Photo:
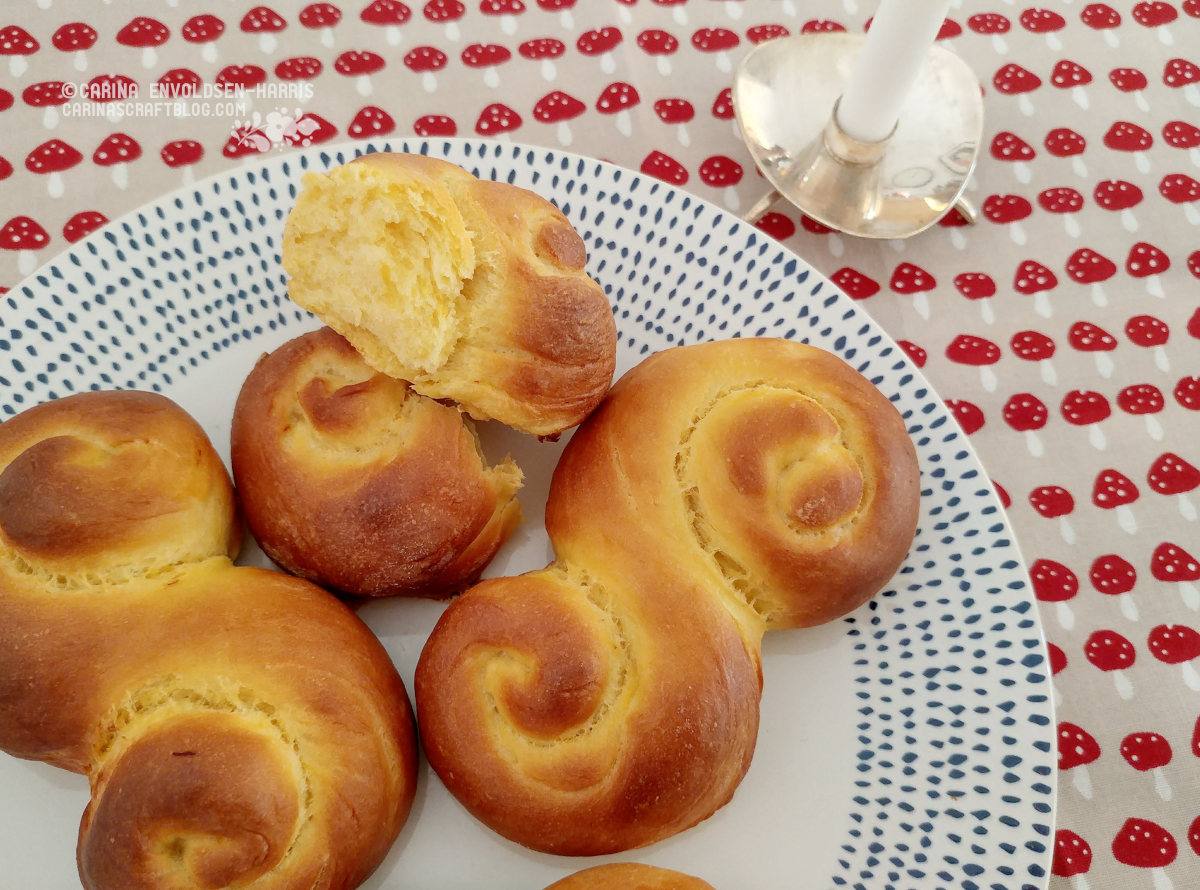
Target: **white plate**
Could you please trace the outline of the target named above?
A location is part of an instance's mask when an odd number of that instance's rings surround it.
[[[704,824],[658,845],[622,856],[699,874],[720,890],[804,890],[847,887],[868,890],[1033,890],[1046,886],[1052,849],[1056,767],[1051,685],[1038,616],[1020,554],[988,478],[946,408],[899,348],[843,294],[775,240],[710,204],[640,173],[558,151],[489,141],[445,140],[350,145],[285,154],[189,186],[108,225],[48,264],[0,300],[0,419],[46,399],[90,388],[136,388],[163,391],[196,416],[227,458],[230,414],[240,384],[257,356],[317,324],[288,300],[279,255],[282,225],[304,169],[337,165],[368,149],[415,151],[446,158],[485,178],[509,180],[555,201],[576,226],[590,250],[589,269],[612,300],[620,333],[619,372],[667,345],[736,336],[771,335],[805,340],[840,354],[887,393],[904,415],[922,464],[923,511],[913,551],[888,590],[850,617],[815,630],[768,633],[763,660],[765,687],[759,744],[749,773],[732,802]],[[365,887],[392,890],[490,887],[533,890],[594,861],[534,854],[501,839],[473,821],[423,767],[415,810],[394,850]],[[74,833],[88,795],[83,778],[0,754],[0,851],[7,886],[75,888]],[[546,486],[558,449],[485,424],[486,449],[513,452],[529,478],[522,497],[528,520],[487,573],[510,573],[544,566],[549,552],[541,521]],[[379,602],[362,609],[410,685],[420,647],[442,607],[433,603]]]

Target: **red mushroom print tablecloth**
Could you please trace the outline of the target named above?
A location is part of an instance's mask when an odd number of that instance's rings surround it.
[[[1057,698],[1059,787],[1051,888],[1200,888],[1200,174],[1200,2],[1193,0],[1049,1],[1041,6],[986,0],[952,2],[938,40],[973,68],[984,95],[984,136],[966,196],[979,213],[973,226],[957,210],[915,238],[874,242],[831,231],[779,201],[757,224],[822,272],[880,323],[919,365],[965,429],[1008,510],[1042,610]],[[325,142],[413,135],[485,137],[564,149],[633,168],[743,215],[766,190],[737,132],[731,92],[734,65],[757,43],[787,34],[865,29],[875,7],[865,0],[343,0],[327,3],[88,4],[61,0],[12,0],[0,12],[0,285],[3,291],[98,227],[185,183],[278,152]],[[0,326],[11,349],[19,342],[0,294]],[[251,101],[226,101],[237,86]]]

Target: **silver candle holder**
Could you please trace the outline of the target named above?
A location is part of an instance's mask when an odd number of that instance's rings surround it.
[[[842,32],[826,32],[779,38],[760,44],[737,65],[732,90],[737,124],[756,165],[772,188],[745,216],[757,222],[782,196],[815,221],[848,234],[877,239],[905,238],[922,232],[955,207],[972,224],[977,214],[962,195],[976,161],[982,133],[982,100],[979,82],[968,66],[956,55],[938,46],[929,48],[891,134],[879,142],[860,142],[838,125],[837,107],[865,38]]]

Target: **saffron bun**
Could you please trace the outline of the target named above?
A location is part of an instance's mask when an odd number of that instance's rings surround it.
[[[586,245],[567,219],[549,200],[509,183],[481,180],[455,164],[419,155],[377,151],[325,172],[307,172],[285,224],[281,254],[291,298],[345,337],[379,371],[411,383],[415,391],[435,399],[452,401],[476,419],[493,419],[537,436],[552,437],[584,420],[611,384],[615,366],[616,330],[611,308],[601,287],[585,273]]]
[[[359,886],[386,855],[410,813],[416,782],[416,734],[406,689],[380,642],[346,605],[314,584],[277,572],[233,564],[242,537],[229,476],[202,429],[175,402],[154,393],[105,391],[76,394],[36,406],[0,424],[0,748],[17,757],[40,760],[87,776],[92,794],[78,833],[77,862],[86,890],[180,890],[197,887],[253,886],[257,890],[306,890],[317,885],[345,890]]]
[[[588,868],[574,873],[548,886],[545,890],[715,890],[710,884],[698,878],[673,870],[638,863],[613,863]]]
[[[520,576],[486,578],[449,605],[433,629],[417,662],[414,690],[424,749],[435,772],[465,808],[501,835],[535,850],[568,855],[610,854],[654,843],[701,822],[730,800],[750,764],[756,741],[762,685],[761,640],[767,630],[813,626],[844,616],[882,589],[901,565],[916,532],[920,480],[914,446],[894,405],[869,381],[833,354],[800,343],[770,338],[738,338],[659,351],[626,373],[568,442],[552,476],[545,525],[556,556],[551,565]]]
[[[326,326],[292,339],[260,359],[242,384],[232,417],[231,466],[246,523],[265,553],[281,568],[331,589],[358,596],[450,597],[475,581],[520,520],[520,508],[516,497],[523,475],[510,458],[489,467],[471,421],[455,408],[415,393],[409,384],[373,370],[347,340]]]

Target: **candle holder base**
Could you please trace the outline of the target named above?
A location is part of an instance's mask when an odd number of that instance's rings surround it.
[[[815,221],[845,233],[870,238],[906,238],[931,226],[958,204],[975,163],[982,132],[982,99],[978,79],[960,58],[939,46],[932,47],[914,82],[891,136],[878,143],[861,143],[847,135],[837,124],[835,111],[865,37],[838,32],[783,37],[760,44],[740,62],[733,81],[733,100],[739,128],[758,169],[774,188],[747,213],[747,219],[759,219],[781,195]]]

